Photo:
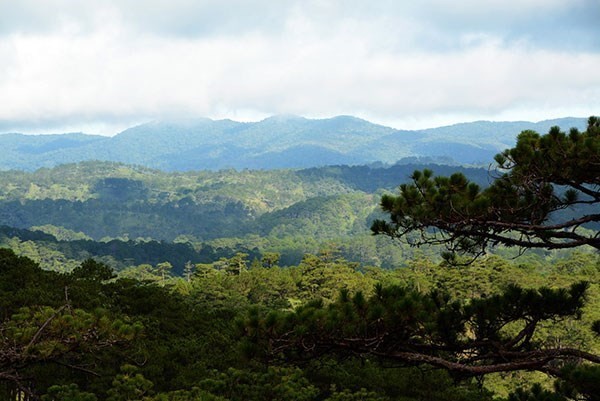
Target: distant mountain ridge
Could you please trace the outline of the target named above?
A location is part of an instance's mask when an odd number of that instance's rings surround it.
[[[565,118],[536,122],[498,122],[480,121],[420,130],[400,130],[375,124],[352,116],[341,116],[325,119],[311,119],[295,116],[274,116],[258,122],[239,122],[228,120],[195,119],[152,122],[132,127],[112,137],[107,137],[77,133],[46,135],[0,134],[0,146],[3,155],[0,161],[0,170],[13,169],[30,171],[43,167],[53,167],[60,164],[92,160],[121,162],[169,171],[187,171],[191,170],[303,168],[342,164],[355,165],[377,162],[392,163],[407,157],[423,157],[447,161],[451,159],[458,164],[485,164],[491,162],[493,155],[515,143],[516,136],[523,130],[534,130],[544,134],[551,126],[558,125],[564,130],[574,127],[584,130],[586,126],[586,118]]]

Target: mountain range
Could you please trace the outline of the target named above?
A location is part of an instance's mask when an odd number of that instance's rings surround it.
[[[393,164],[400,160],[450,163],[476,165],[488,165],[496,153],[514,145],[516,137],[522,130],[534,130],[541,133],[556,125],[565,130],[574,127],[583,130],[586,126],[586,118],[565,118],[536,122],[497,122],[481,121],[420,130],[400,130],[376,124],[351,116],[342,116],[326,119],[311,119],[295,116],[274,116],[258,122],[239,122],[227,120],[195,119],[151,122],[129,128],[112,137],[74,133],[46,135],[26,135],[15,133],[0,134],[0,145],[3,155],[0,161],[0,169],[32,170],[67,163],[94,160],[121,162],[169,171],[184,171],[197,170],[303,168],[330,165],[356,165],[380,162]]]

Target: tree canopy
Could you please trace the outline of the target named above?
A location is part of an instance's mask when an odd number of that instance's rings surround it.
[[[600,223],[600,216],[597,207],[600,202],[600,118],[590,116],[585,133],[573,128],[568,134],[553,126],[545,136],[529,130],[518,135],[516,146],[497,155],[495,159],[499,176],[485,189],[467,179],[463,174],[457,173],[448,177],[434,176],[432,170],[414,171],[411,184],[401,184],[399,195],[383,195],[380,206],[389,216],[389,220],[376,220],[372,226],[373,233],[406,239],[413,245],[432,244],[446,244],[451,252],[482,254],[489,245],[500,244],[525,248],[561,249],[589,245],[600,250],[600,237],[597,231],[586,230],[584,226]],[[419,232],[420,236],[406,236],[412,232]]]
[[[280,356],[287,360],[311,358],[333,353],[339,355],[370,355],[399,366],[406,366],[426,364],[447,370],[457,378],[480,376],[492,373],[522,370],[535,370],[559,377],[565,375],[559,367],[576,359],[600,364],[600,357],[575,348],[543,344],[535,338],[536,330],[546,322],[558,321],[581,314],[588,283],[577,283],[566,289],[553,289],[545,288],[525,290],[517,286],[509,286],[503,293],[485,298],[474,299],[469,302],[458,301],[437,290],[424,294],[397,286],[385,287],[378,285],[373,296],[367,299],[360,291],[352,295],[346,290],[342,290],[339,299],[334,303],[327,305],[320,301],[309,303],[290,314],[275,312],[261,317],[251,313],[245,323],[246,336],[253,341],[268,340],[259,348],[267,351],[267,356]]]
[[[456,300],[437,288],[426,292],[411,288],[378,285],[372,297],[342,289],[339,300],[329,304],[318,299],[291,312],[250,313],[244,325],[247,340],[266,358],[307,359],[325,356],[375,358],[385,364],[400,365],[427,365],[445,370],[458,379],[500,372],[537,371],[563,379],[562,384],[586,400],[596,400],[600,357],[580,349],[540,340],[539,329],[552,322],[580,318],[588,286],[585,281],[563,288],[524,289],[515,285],[508,286],[496,295]],[[573,128],[568,135],[555,126],[545,135],[526,130],[518,136],[516,146],[496,156],[498,177],[485,190],[459,173],[446,177],[434,177],[431,170],[415,171],[412,176],[413,183],[400,185],[400,195],[383,195],[381,202],[382,210],[390,215],[388,221],[376,220],[371,228],[374,233],[405,239],[413,245],[446,244],[451,252],[483,254],[489,245],[500,244],[525,248],[565,249],[588,245],[600,250],[600,234],[583,226],[600,222],[600,213],[595,209],[600,201],[600,118],[590,117],[587,130],[583,133]],[[513,397],[538,397],[534,390]],[[590,328],[600,335],[600,322]]]

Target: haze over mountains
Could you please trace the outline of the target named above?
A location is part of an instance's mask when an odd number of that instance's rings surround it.
[[[215,170],[228,168],[251,169],[300,168],[341,164],[356,165],[377,162],[394,163],[403,158],[418,158],[448,163],[487,165],[496,153],[513,145],[516,137],[522,130],[534,130],[543,134],[552,126],[558,125],[564,130],[574,127],[585,130],[586,118],[565,118],[536,122],[495,122],[481,121],[421,130],[398,130],[349,116],[342,116],[326,119],[308,119],[296,116],[275,116],[258,122],[238,122],[230,120],[195,119],[151,122],[130,128],[112,137],[75,133],[51,135],[26,135],[10,133],[0,135],[1,158],[0,169],[34,170],[43,167],[52,167],[60,164],[91,160],[113,161],[139,165],[168,171]]]

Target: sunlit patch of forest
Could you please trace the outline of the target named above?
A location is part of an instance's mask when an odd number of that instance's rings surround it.
[[[319,400],[339,401],[378,400],[479,400],[536,401],[597,400],[600,393],[600,259],[598,237],[600,120],[591,117],[586,132],[551,130],[546,135],[524,130],[515,146],[496,157],[498,168],[492,170],[433,165],[341,166],[296,170],[169,173],[115,163],[85,162],[29,172],[0,172],[0,390],[6,400],[80,401]]]

